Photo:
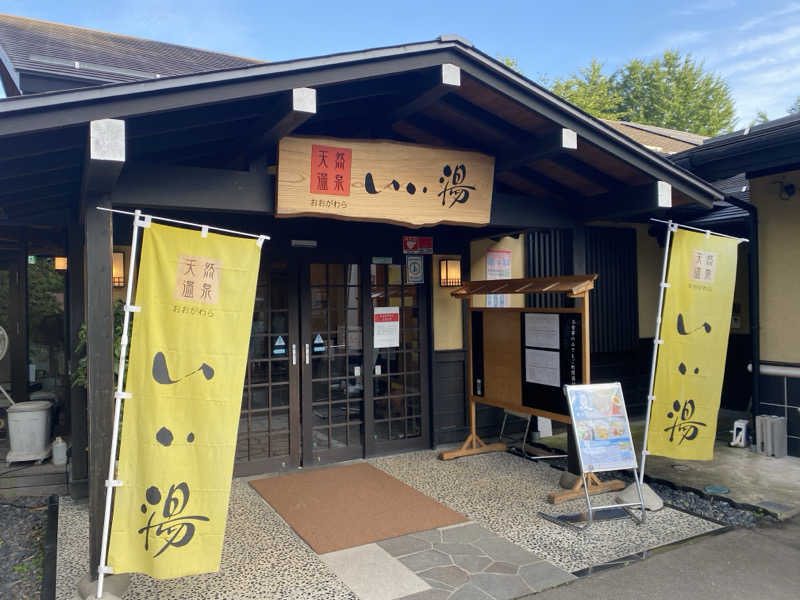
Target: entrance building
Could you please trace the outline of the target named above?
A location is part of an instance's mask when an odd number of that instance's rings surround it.
[[[61,377],[50,384],[64,418],[58,423],[71,437],[70,487],[74,496],[90,495],[93,565],[99,564],[99,538],[112,423],[114,320],[113,301],[120,298],[130,256],[131,217],[98,211],[97,207],[130,210],[271,236],[263,245],[236,454],[236,474],[254,474],[422,448],[463,440],[467,433],[467,364],[464,302],[449,295],[454,281],[586,273],[591,248],[615,244],[593,244],[587,223],[646,220],[675,206],[710,205],[724,198],[722,192],[502,65],[456,35],[427,42],[277,63],[259,63],[156,78],[127,74],[109,84],[0,99],[0,249],[0,270],[8,266],[6,329],[12,334],[6,370],[16,401],[30,397],[27,258],[36,255],[55,267],[55,258],[66,258],[61,301]],[[293,178],[298,162],[280,155],[281,143],[290,138],[351,148],[380,143],[396,148],[395,156],[376,159],[366,174],[354,165],[365,156],[354,150],[351,192],[366,194],[361,212],[329,195],[320,203],[321,180],[310,186],[309,172]],[[481,181],[482,204],[477,212],[478,194],[445,205],[417,176],[432,168],[459,184],[461,157],[467,154],[481,156],[488,173]],[[410,263],[403,236],[430,238],[432,252]],[[19,73],[32,65],[13,57],[1,63],[4,83],[28,81]],[[500,415],[491,406],[478,415],[479,435],[495,435]],[[386,312],[396,315],[396,334],[388,344],[374,328]],[[81,385],[71,386],[66,373],[82,372],[80,340],[85,338],[86,366]],[[75,65],[50,63],[47,81]],[[396,194],[387,208],[376,209],[378,194]],[[287,203],[286,182],[306,194]],[[103,65],[104,56],[81,58],[80,64]],[[523,305],[523,297],[491,302]],[[620,276],[636,276],[620,262]],[[378,165],[387,177],[377,185]]]

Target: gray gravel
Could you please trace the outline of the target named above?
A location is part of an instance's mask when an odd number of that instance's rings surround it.
[[[47,525],[47,497],[26,496],[12,499],[0,498],[0,598],[14,600],[25,600],[39,598],[40,594],[42,571],[43,543]]]
[[[729,500],[716,496],[711,496],[687,489],[681,489],[669,484],[651,480],[645,476],[646,481],[650,486],[662,499],[666,505],[682,510],[697,516],[715,521],[730,526],[751,528],[763,523],[778,522],[775,518],[762,510],[734,506]],[[633,478],[629,472],[622,471],[599,474],[600,479],[619,479],[628,484],[633,482]],[[549,462],[552,467],[562,470],[566,470],[566,459],[555,459]]]

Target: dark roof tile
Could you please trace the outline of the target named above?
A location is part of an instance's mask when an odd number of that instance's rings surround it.
[[[14,70],[40,73],[104,83],[122,83],[162,77],[234,68],[263,63],[265,61],[117,34],[23,17],[0,14],[0,45],[10,61]]]

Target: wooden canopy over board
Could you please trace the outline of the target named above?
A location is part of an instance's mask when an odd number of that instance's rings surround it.
[[[496,294],[565,293],[571,297],[577,297],[592,289],[598,274],[589,274],[585,275],[565,275],[554,277],[524,278],[512,279],[473,281],[463,282],[459,288],[453,291],[451,295],[458,298],[465,298],[473,295],[484,294]]]

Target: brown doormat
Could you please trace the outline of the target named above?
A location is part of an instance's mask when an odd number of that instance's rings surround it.
[[[366,463],[359,463],[249,481],[251,485],[319,555],[412,533],[464,522],[466,518],[384,472]]]

